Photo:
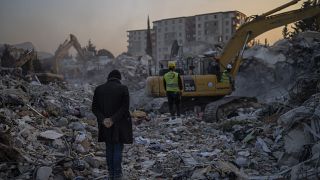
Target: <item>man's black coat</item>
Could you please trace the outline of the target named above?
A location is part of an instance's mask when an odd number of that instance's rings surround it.
[[[112,78],[105,83],[99,86],[95,90],[92,105],[92,110],[97,118],[98,125],[99,131],[98,141],[116,144],[117,143],[122,143],[127,144],[132,143],[133,139],[132,132],[132,125],[131,118],[129,110],[129,95],[128,88],[124,85],[122,85],[118,79]],[[111,118],[114,124],[110,128],[106,128],[103,123],[104,118]]]

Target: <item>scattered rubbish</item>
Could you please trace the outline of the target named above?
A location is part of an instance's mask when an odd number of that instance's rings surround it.
[[[249,93],[259,99],[259,106],[239,107],[223,122],[208,123],[201,121],[201,108],[197,107],[192,111],[179,118],[172,119],[169,113],[162,113],[166,99],[149,99],[143,95],[144,81],[148,74],[148,56],[137,58],[122,54],[114,60],[110,59],[104,64],[106,69],[118,68],[123,74],[123,83],[128,85],[132,100],[131,108],[133,124],[134,144],[123,147],[123,173],[131,179],[294,179],[316,179],[319,173],[320,105],[319,80],[314,75],[319,68],[316,62],[320,53],[319,39],[309,38],[302,42],[306,35],[301,35],[300,40],[294,38],[282,41],[270,47],[257,46],[245,52],[245,58],[236,81],[236,94],[245,95]],[[22,78],[21,67],[0,67],[0,179],[105,179],[107,174],[105,144],[97,142],[98,133],[96,120],[91,111],[92,96],[95,85],[86,83],[69,82],[71,83],[53,82],[46,84],[36,79],[30,81]],[[91,80],[96,79],[104,83],[106,75],[97,73]],[[305,77],[311,77],[307,81]],[[245,82],[246,86],[241,86]]]

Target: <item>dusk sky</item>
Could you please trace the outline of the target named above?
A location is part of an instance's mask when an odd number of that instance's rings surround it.
[[[30,41],[36,46],[37,50],[53,53],[59,45],[67,38],[70,33],[76,35],[82,46],[86,45],[89,39],[97,46],[97,49],[105,48],[117,55],[123,52],[127,51],[127,30],[146,29],[147,25],[147,16],[149,15],[151,22],[162,19],[223,11],[237,10],[249,15],[258,15],[290,1],[291,0],[1,0],[0,5],[0,43],[7,43],[12,44]],[[267,37],[269,41],[273,42],[281,38],[281,28],[263,35],[259,38]],[[296,5],[292,6],[287,10],[301,8],[301,2]]]

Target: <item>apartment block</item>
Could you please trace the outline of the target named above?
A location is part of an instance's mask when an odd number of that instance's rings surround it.
[[[245,22],[246,15],[238,11],[229,11],[225,12],[217,12],[185,17],[181,17],[158,20],[153,22],[153,31],[152,35],[153,47],[153,56],[158,62],[162,60],[168,60],[170,57],[172,43],[177,39],[179,46],[183,47],[183,51],[191,52],[197,49],[197,45],[202,44],[211,45],[220,44],[224,44],[228,41],[239,26]],[[146,30],[137,30],[128,32],[129,41],[128,52],[132,54],[145,54],[146,42]]]
[[[235,11],[230,11],[232,12],[222,12],[206,14],[198,15],[195,16],[196,31],[195,36],[196,34],[196,41],[202,41],[207,42],[213,44],[221,42],[227,42],[231,37],[238,27],[243,23],[244,23],[246,16],[243,14],[239,12]]]
[[[127,39],[128,44],[127,49],[128,47],[128,53],[129,53],[134,56],[142,56],[146,54],[147,38],[147,30],[145,29],[141,30],[133,30],[127,31],[127,33],[128,41]],[[151,36],[152,46],[154,47],[156,42],[155,41],[155,35],[153,30],[151,30]],[[154,53],[154,50],[153,51]]]
[[[187,18],[185,17],[178,17],[180,18],[175,18],[167,19],[156,21],[153,22],[153,28],[155,32],[156,36],[156,59],[160,60],[163,59],[168,59],[170,58],[171,46],[173,42],[173,41],[177,40],[179,45],[184,43],[186,38],[186,24]]]

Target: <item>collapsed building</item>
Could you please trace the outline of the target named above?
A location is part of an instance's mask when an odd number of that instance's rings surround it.
[[[256,97],[262,101],[284,101],[290,97],[287,96],[293,95],[300,98],[299,102],[306,100],[310,95],[316,92],[316,86],[319,81],[319,55],[320,55],[318,38],[319,39],[319,32],[310,32],[300,33],[298,36],[290,40],[288,39],[284,39],[277,42],[272,47],[256,46],[243,53],[245,60],[240,69],[239,74],[236,79],[236,90],[232,95],[243,95]],[[302,96],[304,92],[306,95]],[[258,89],[254,87],[260,87]]]
[[[148,75],[148,56],[137,59],[122,54],[108,63],[107,67],[119,69],[123,73],[124,83],[128,85],[133,96],[138,95],[136,100],[131,101],[132,113],[134,125],[134,144],[125,147],[123,167],[125,175],[131,179],[154,179],[158,178],[177,179],[284,179],[290,178],[297,179],[316,178],[318,173],[319,145],[320,96],[319,69],[320,38],[318,32],[309,32],[292,39],[282,40],[269,47],[256,46],[247,50],[236,83],[235,95],[248,96],[256,96],[259,100],[250,107],[240,108],[224,121],[212,123],[202,121],[203,112],[189,111],[180,119],[169,121],[169,114],[157,112],[156,107],[163,99],[148,99],[148,103],[137,101],[147,101],[143,93],[145,80]],[[97,142],[97,130],[95,118],[91,112],[91,101],[95,85],[87,83],[79,84],[52,82],[48,84],[42,84],[37,81],[27,81],[8,70],[1,67],[0,94],[0,152],[0,177],[4,179],[50,179],[100,179],[105,177],[106,169],[104,145]],[[106,73],[95,76],[101,83],[105,82],[108,69],[102,69]],[[156,109],[148,113],[140,111],[151,107]]]

